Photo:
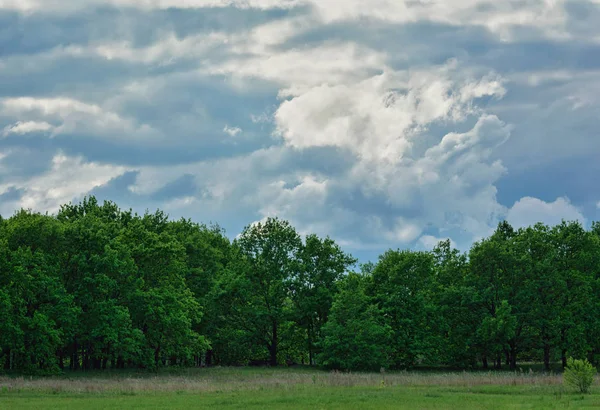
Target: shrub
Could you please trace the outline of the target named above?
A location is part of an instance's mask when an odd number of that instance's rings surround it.
[[[570,357],[567,362],[567,366],[564,372],[564,382],[569,386],[577,389],[582,393],[588,393],[593,382],[596,370],[588,360],[577,360]]]

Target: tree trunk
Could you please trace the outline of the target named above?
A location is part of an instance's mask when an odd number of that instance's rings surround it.
[[[567,359],[566,355],[567,351],[566,349],[562,349],[561,353],[562,367],[564,369],[566,368],[567,364]]]
[[[89,350],[87,353],[83,346],[82,345],[81,349],[82,367],[84,371],[89,369]]]
[[[4,366],[4,370],[11,370],[11,350],[9,349],[5,349],[4,352],[5,359]]]
[[[160,347],[157,347],[155,350],[154,355],[155,367],[157,367],[159,366],[160,356],[159,357],[160,351]]]
[[[213,351],[211,350],[207,350],[205,357],[205,363],[206,367],[210,367],[212,365],[212,361]]]
[[[272,342],[269,348],[270,352],[270,365],[274,367],[278,366],[277,365],[277,359],[278,337],[277,330],[278,332],[277,322],[273,320],[272,327]]]
[[[314,363],[313,355],[313,338],[314,332],[312,323],[311,323],[308,328],[308,340],[309,360],[309,364],[311,367]]]
[[[515,342],[510,343],[510,360],[511,358],[510,365],[510,369],[512,370],[516,370],[517,366],[517,347]]]
[[[545,343],[544,346],[544,367],[546,371],[550,371],[550,345],[547,343]]]
[[[73,351],[70,366],[72,370],[76,371],[80,369],[80,365],[78,351],[78,346],[77,342],[74,342],[73,347]]]
[[[309,361],[309,365],[312,366],[313,364],[313,348],[311,336],[309,334],[308,345]],[[304,357],[302,357],[302,361],[304,361]]]
[[[122,356],[118,356],[116,366],[119,369],[123,369],[125,368],[125,364],[124,360]]]
[[[483,368],[486,369],[488,369],[489,368],[488,361],[486,356],[483,356],[482,359]]]

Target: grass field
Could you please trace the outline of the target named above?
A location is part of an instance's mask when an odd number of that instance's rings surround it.
[[[563,387],[561,376],[524,372],[478,372],[472,373],[410,372],[361,374],[333,373],[307,369],[284,369],[217,368],[185,370],[154,375],[142,373],[81,373],[49,378],[11,377],[0,377],[0,409],[115,409],[144,408],[177,409],[200,408],[255,409],[269,408],[278,409],[306,408],[315,409],[452,409],[525,409],[600,408],[600,385],[597,379],[590,395],[577,394]]]

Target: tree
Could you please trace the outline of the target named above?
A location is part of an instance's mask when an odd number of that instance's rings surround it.
[[[552,229],[552,238],[555,249],[553,264],[558,271],[557,280],[559,298],[554,302],[560,307],[558,321],[559,346],[563,368],[567,366],[567,353],[583,355],[591,349],[592,341],[587,337],[591,333],[588,324],[596,323],[593,289],[596,275],[600,266],[598,249],[595,241],[590,233],[586,232],[579,222],[563,222]]]
[[[322,239],[312,234],[307,236],[299,254],[300,267],[294,274],[291,281],[291,293],[294,304],[294,314],[296,323],[305,330],[310,364],[314,364],[315,343],[321,336],[321,329],[327,321],[334,297],[337,291],[337,284],[349,266],[353,265],[357,260],[342,251],[340,247],[330,238]]]
[[[386,322],[383,312],[372,299],[365,294],[365,285],[370,278],[351,272],[340,284],[341,290],[335,297],[332,308],[329,321],[323,326],[320,345],[322,350],[317,357],[319,363],[327,368],[345,370],[378,370],[382,367],[387,367],[392,363],[393,345],[393,330]]]
[[[139,273],[139,284],[132,293],[129,308],[132,313],[133,325],[143,332],[145,343],[143,356],[150,367],[157,367],[168,360],[171,363],[178,360],[188,361],[208,348],[206,339],[193,330],[202,318],[202,308],[188,287],[185,280],[187,269],[185,248],[164,227],[164,220],[161,214],[147,215],[145,217],[129,224],[124,240],[128,243],[131,254]]]
[[[231,300],[231,317],[239,327],[245,328],[252,333],[251,337],[258,343],[265,346],[268,350],[270,366],[278,365],[278,348],[281,337],[279,331],[283,323],[291,319],[290,284],[300,267],[299,256],[302,245],[301,238],[289,222],[270,217],[266,221],[247,226],[234,244],[239,250],[240,261],[230,275],[226,276],[222,285],[228,294],[235,293],[235,297]],[[239,293],[236,288],[245,290]]]
[[[381,256],[373,271],[372,278],[372,285],[368,291],[383,312],[388,323],[394,331],[392,366],[397,367],[411,367],[421,362],[433,362],[436,358],[436,309],[432,302],[431,291],[434,277],[433,272],[433,256],[427,252],[397,251],[390,250]]]
[[[584,357],[596,364],[600,353],[600,223],[594,223],[588,232],[579,222],[563,222],[554,227],[538,224],[515,231],[507,222],[501,222],[491,236],[474,243],[467,255],[452,248],[450,240],[440,242],[431,252],[386,251],[376,263],[361,264],[361,273],[346,273],[356,261],[331,239],[309,234],[303,240],[289,222],[273,218],[246,227],[238,238],[230,243],[219,226],[207,226],[184,219],[173,221],[161,210],[142,214],[121,210],[115,203],[90,197],[79,203],[63,205],[56,216],[22,210],[7,219],[0,217],[0,370],[45,374],[63,369],[149,368],[217,364],[275,364],[300,361],[344,370],[377,370],[381,367],[406,368],[422,365],[476,366],[479,359],[486,368],[490,359],[498,369],[505,363],[515,370],[517,360],[543,360],[547,371],[556,359],[567,365],[567,356]]]
[[[560,290],[558,286],[558,272],[554,264],[555,252],[549,228],[543,224],[539,223],[534,226],[519,230],[515,240],[515,244],[518,261],[516,267],[524,279],[522,293],[524,297],[524,303],[529,307],[526,322],[530,324],[531,338],[531,348],[536,349],[541,349],[544,363],[545,370],[550,371],[550,366],[552,349],[556,347],[558,330],[557,323],[560,308],[556,302],[560,296]]]
[[[457,367],[472,367],[476,365],[476,351],[474,347],[477,327],[480,319],[477,303],[476,290],[473,286],[467,283],[469,265],[466,255],[451,247],[450,239],[438,243],[432,251],[434,262],[434,280],[432,284],[432,297],[437,310],[436,333],[440,336],[437,342],[438,362]]]
[[[486,328],[492,319],[497,318],[500,308],[504,301],[510,306],[510,314],[515,316],[516,323],[514,333],[504,333],[505,338],[512,334],[510,338],[495,342],[503,346],[502,351],[495,351],[493,358],[496,369],[502,367],[503,357],[511,369],[516,369],[517,355],[524,346],[527,336],[525,332],[528,327],[525,320],[528,316],[528,308],[526,291],[524,285],[526,279],[518,269],[515,242],[516,231],[505,221],[500,223],[491,237],[475,243],[469,252],[470,270],[467,282],[477,290],[477,298],[480,315],[478,335],[488,335]],[[477,342],[484,367],[488,366],[490,346],[487,338],[479,338]]]

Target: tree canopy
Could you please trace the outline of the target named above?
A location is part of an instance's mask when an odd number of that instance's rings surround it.
[[[345,370],[405,369],[420,366],[432,366],[516,368],[519,361],[542,361],[548,370],[554,362],[566,365],[569,356],[600,362],[600,224],[594,223],[588,231],[578,222],[565,221],[556,226],[536,225],[518,230],[503,221],[492,235],[477,242],[465,254],[452,247],[449,240],[440,242],[432,251],[388,250],[376,260],[355,270],[357,261],[332,239],[311,234],[300,235],[289,222],[274,217],[249,225],[232,241],[218,225],[208,226],[185,219],[172,220],[160,210],[140,215],[90,196],[77,204],[65,204],[55,216],[24,210],[0,219],[0,367],[6,371],[32,373],[115,368],[156,368],[166,366],[263,365],[305,364]]]

